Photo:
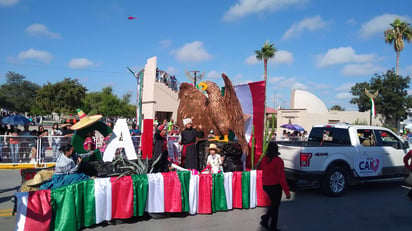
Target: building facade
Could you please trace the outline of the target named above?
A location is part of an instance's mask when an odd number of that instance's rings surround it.
[[[363,112],[353,111],[330,111],[323,102],[323,101],[308,91],[300,90],[293,90],[291,97],[291,109],[277,109],[277,132],[285,130],[279,126],[287,123],[294,124],[298,124],[304,128],[309,132],[313,125],[324,124],[335,124],[339,123],[360,124],[370,125],[370,111]],[[376,118],[372,117],[372,125],[381,126],[383,121],[381,116],[378,115]]]

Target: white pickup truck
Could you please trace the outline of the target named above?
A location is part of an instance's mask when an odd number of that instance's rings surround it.
[[[318,125],[313,126],[307,141],[295,142],[278,142],[279,147],[280,157],[284,160],[286,176],[289,181],[304,180],[308,180],[315,185],[319,185],[322,191],[332,196],[338,196],[342,195],[349,184],[357,182],[389,180],[399,179],[408,175],[407,169],[404,166],[403,159],[409,148],[409,143],[401,140],[398,136],[388,129],[382,127],[370,126],[348,125]]]

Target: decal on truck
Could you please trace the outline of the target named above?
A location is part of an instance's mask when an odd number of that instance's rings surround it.
[[[381,175],[383,163],[383,159],[382,155],[378,155],[368,156],[361,155],[356,157],[354,167],[359,176],[363,177],[368,176],[376,176]]]

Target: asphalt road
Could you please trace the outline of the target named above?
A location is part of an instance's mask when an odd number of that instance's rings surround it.
[[[391,182],[389,183],[371,183],[350,187],[344,197],[334,198],[326,196],[316,189],[294,191],[290,200],[283,199],[280,209],[279,222],[279,228],[283,230],[332,230],[336,231],[345,230],[356,231],[358,230],[412,231],[412,202],[406,196],[409,189],[400,182]],[[234,230],[238,231],[245,230],[265,230],[258,225],[260,217],[264,212],[266,208],[258,208],[247,210],[235,210],[227,212],[219,212],[211,215],[177,216],[160,219],[147,218],[143,219],[134,219],[114,225],[97,225],[86,230],[94,230],[117,231],[124,230],[165,230],[169,231],[180,230],[195,230],[199,231],[208,230]],[[12,204],[8,198],[15,192],[15,188],[20,180],[19,170],[0,170],[0,211],[11,210]],[[13,230],[15,225],[15,217],[7,216],[7,213],[0,212],[0,230]]]

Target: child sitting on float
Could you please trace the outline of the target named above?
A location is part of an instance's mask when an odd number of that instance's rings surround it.
[[[215,145],[217,144],[210,144],[208,150],[209,154],[207,160],[207,165],[206,169],[209,169],[209,173],[218,173],[222,172],[222,159],[219,153],[220,151],[220,149]]]

